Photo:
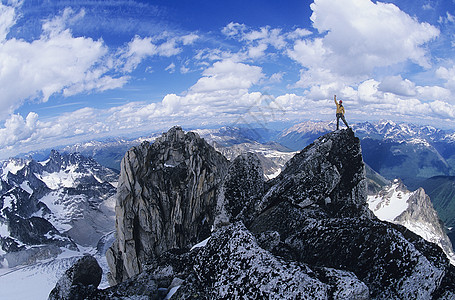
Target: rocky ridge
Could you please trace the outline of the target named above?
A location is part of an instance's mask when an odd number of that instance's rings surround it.
[[[438,246],[424,240],[401,226],[378,220],[368,208],[366,200],[365,173],[359,140],[350,130],[335,131],[322,136],[291,159],[278,177],[266,182],[260,174],[260,161],[253,155],[244,155],[230,163],[194,133],[185,133],[176,126],[152,144],[145,143],[128,151],[123,160],[118,192],[117,213],[117,240],[107,254],[115,286],[105,290],[92,290],[90,297],[94,299],[124,299],[128,297],[162,299],[165,294],[173,299],[242,299],[247,298],[296,299],[455,299],[455,270]],[[191,250],[190,246],[205,239],[206,241]]]

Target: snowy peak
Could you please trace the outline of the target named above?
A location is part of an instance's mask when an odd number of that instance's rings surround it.
[[[455,264],[455,254],[452,248],[452,244],[446,234],[442,223],[433,207],[430,198],[426,195],[424,190],[421,188],[411,193],[402,182],[397,179],[393,183],[386,187],[376,195],[368,196],[368,203],[369,207],[379,219],[397,224],[402,225],[422,237],[426,240],[434,243],[441,247],[452,263]]]
[[[103,167],[91,159],[78,154],[66,154],[62,155],[56,151],[52,151],[48,159],[40,163],[31,159],[11,159],[2,163],[1,167],[0,212],[0,246],[4,255],[0,257],[0,262],[11,267],[36,260],[53,257],[62,252],[61,247],[76,250],[76,243],[83,246],[96,245],[100,237],[113,229],[113,210],[102,204],[115,195],[115,187],[109,183],[116,182],[117,174],[111,170]]]
[[[431,126],[422,126],[405,123],[397,123],[390,121],[382,121],[375,123],[365,122],[363,123],[353,124],[353,128],[361,137],[379,138],[396,141],[398,142],[413,139],[427,140],[428,142],[433,141],[441,141],[447,139],[453,132],[437,129]]]
[[[15,174],[20,170],[27,164],[28,160],[19,158],[10,158],[10,159],[0,162],[0,179],[6,181],[7,179],[8,174]]]
[[[61,154],[54,150],[52,150],[48,160],[40,163],[43,167],[38,172],[44,180],[50,174],[58,174],[60,178],[60,184],[61,186],[70,187],[68,182],[75,182],[77,185],[84,177],[85,183],[88,179],[86,178],[91,176],[92,178],[101,183],[104,182],[116,182],[117,175],[112,171],[102,166],[92,158],[87,158],[79,153]],[[52,182],[55,177],[53,178],[48,178],[48,184],[55,188],[60,185],[56,182]]]
[[[359,137],[363,138],[367,137],[384,139],[398,141],[396,142],[405,141],[411,139],[421,139],[430,142],[444,141],[448,142],[454,140],[455,133],[452,131],[439,129],[427,125],[423,126],[405,123],[398,123],[388,120],[376,122],[362,122],[352,124],[352,128]],[[283,139],[287,136],[309,135],[317,133],[319,134],[323,134],[334,130],[334,121],[322,121],[318,122],[310,121],[306,121],[295,125],[284,131],[280,135],[280,139]]]
[[[253,142],[264,143],[268,142],[275,136],[277,132],[264,128],[237,127],[226,126],[216,129],[205,129],[193,130],[197,133],[202,137],[208,141],[217,143],[221,146],[226,147],[232,146],[238,144],[249,143]]]
[[[334,129],[334,123],[332,122],[326,122],[322,121],[316,122],[312,121],[308,121],[306,122],[300,123],[293,126],[281,133],[281,136],[285,136],[292,133],[300,133],[298,134],[307,133],[316,133],[321,134],[325,133]]]

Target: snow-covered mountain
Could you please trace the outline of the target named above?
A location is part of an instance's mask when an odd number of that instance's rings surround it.
[[[313,142],[317,138],[322,135],[335,130],[336,126],[335,122],[317,121],[308,121],[296,124],[289,128],[283,131],[277,136],[276,141],[287,147],[296,151],[302,149]]]
[[[419,235],[428,241],[436,244],[441,247],[454,266],[455,264],[455,254],[452,247],[452,243],[445,232],[444,226],[437,213],[434,209],[429,197],[425,193],[425,191],[421,188],[413,192],[409,191],[400,180],[397,179],[387,186],[376,195],[372,195],[368,196],[367,200],[369,207],[379,219],[404,226],[413,232]]]
[[[432,143],[455,143],[455,131],[439,129],[432,126],[424,126],[407,123],[398,123],[388,120],[383,120],[385,121],[353,123],[351,127],[361,139],[368,138],[382,140],[387,140],[397,142]],[[336,128],[334,121],[306,121],[295,125],[283,131],[277,136],[276,141],[281,141],[283,145],[293,148],[287,145],[287,140],[295,144],[297,148],[305,147],[304,143],[308,143],[308,137],[312,135],[319,135],[332,131]]]
[[[455,142],[455,131],[439,129],[432,126],[424,125],[418,125],[407,123],[398,123],[388,120],[381,121],[372,123],[368,122],[358,123],[353,125],[357,134],[363,137],[379,138],[384,139],[393,140],[398,142],[403,141],[408,141],[415,140],[417,143],[419,140],[429,142]]]
[[[116,170],[120,170],[120,162],[127,150],[132,147],[138,145],[144,141],[153,141],[158,135],[158,133],[136,138],[112,138],[100,141],[94,140],[67,146],[59,150],[64,153],[79,153],[86,157],[91,157],[102,165]]]
[[[41,289],[43,294],[48,293],[58,276],[71,261],[85,252],[99,255],[102,265],[106,265],[104,256],[97,249],[98,243],[110,243],[106,238],[115,228],[115,215],[114,211],[116,186],[118,178],[117,173],[101,165],[91,158],[87,158],[77,153],[69,154],[62,154],[52,150],[47,160],[38,162],[32,159],[10,159],[0,163],[0,284],[20,278],[22,282],[32,283],[42,281]],[[33,295],[31,290],[15,292],[12,284],[9,289],[0,289],[0,299],[11,299],[10,293],[20,295],[29,292]]]
[[[374,170],[387,179],[401,178],[412,190],[418,188],[421,181],[432,176],[443,175],[455,175],[455,132],[439,129],[429,126],[421,126],[403,123],[396,123],[390,121],[354,123],[352,127],[361,140],[363,156],[366,163]],[[264,128],[236,127],[224,127],[213,129],[201,129],[193,130],[224,154],[230,159],[241,151],[249,151],[263,154],[263,162],[266,175],[272,177],[277,174],[281,162],[289,159],[289,152],[301,150],[321,135],[335,130],[335,122],[320,121],[322,122],[307,121],[295,125],[282,131],[271,130]],[[113,138],[102,141],[91,141],[61,148],[60,152],[67,153],[79,152],[85,156],[92,157],[104,166],[119,170],[120,160],[128,149],[146,140],[151,142],[162,132],[156,132],[146,136],[132,139],[124,138]],[[284,147],[276,147],[279,143]],[[265,150],[271,154],[265,155]]]

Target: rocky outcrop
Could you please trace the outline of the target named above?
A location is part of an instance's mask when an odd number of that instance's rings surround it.
[[[101,281],[102,274],[102,270],[97,261],[93,256],[86,255],[77,261],[72,267],[67,270],[57,283],[55,288],[51,292],[48,299],[51,300],[59,300],[63,299],[67,300],[88,299],[93,299],[97,292],[97,288]]]
[[[240,220],[245,224],[248,225],[260,211],[257,205],[265,191],[265,183],[261,163],[258,157],[254,154],[249,152],[241,154],[234,159],[230,165],[227,174],[223,180],[217,200],[217,208],[215,222],[215,226],[217,227]]]
[[[205,178],[216,178],[215,196],[210,198],[211,204],[201,208],[196,198],[191,205],[195,215],[203,214],[209,226],[215,224],[215,231],[207,235],[201,234],[199,219],[195,218],[187,227],[185,243],[178,244],[177,233],[160,231],[145,232],[144,224],[154,224],[156,229],[179,223],[183,219],[164,219],[161,214],[169,209],[182,206],[182,185],[187,185],[187,194],[193,195],[194,181],[189,181],[189,157],[184,155],[189,144],[199,144],[199,137],[174,128],[153,145],[146,144],[132,150],[126,155],[122,175],[125,187],[119,189],[119,221],[124,222],[117,225],[117,246],[111,248],[111,271],[128,275],[115,278],[124,282],[105,290],[97,291],[97,299],[111,299],[125,295],[161,299],[166,295],[175,299],[318,299],[454,299],[455,268],[451,266],[439,247],[424,240],[403,227],[378,220],[368,208],[366,203],[365,172],[358,140],[351,131],[344,130],[332,132],[319,138],[290,160],[282,174],[272,181],[264,183],[260,178],[257,159],[245,153],[229,165],[221,159],[216,167],[210,167],[206,172],[217,169],[222,175]],[[201,143],[198,151],[207,151],[201,159],[204,165],[211,166],[217,156]],[[170,156],[161,154],[161,164],[151,159],[155,153],[174,153]],[[159,171],[160,178],[153,172],[166,169],[165,165],[171,165],[176,174]],[[127,267],[141,264],[138,272],[127,273]],[[186,247],[200,241],[205,237],[210,237],[190,250]],[[151,193],[153,186],[162,186],[161,193]],[[155,247],[146,258],[145,245]],[[140,209],[144,203],[153,203],[155,206]],[[137,219],[136,223],[124,223],[127,218]]]
[[[369,287],[370,296],[375,299],[429,299],[438,289],[440,281],[451,268],[441,251],[434,244],[426,243],[416,235],[409,232],[403,227],[395,227],[376,219],[366,204],[365,176],[358,139],[350,131],[335,131],[318,139],[291,160],[286,168],[263,198],[264,203],[273,203],[256,218],[249,229],[260,238],[260,245],[278,256],[289,257],[297,261],[314,266],[327,267],[352,272]],[[274,239],[267,238],[273,235]]]
[[[270,183],[271,187],[263,198],[260,205],[264,208],[274,203],[285,201],[302,208],[318,209],[329,217],[369,217],[373,215],[365,203],[366,193],[365,167],[363,163],[359,139],[355,137],[353,132],[344,130],[330,133],[319,138],[312,144],[296,155],[289,161],[281,174]]]
[[[286,259],[275,255],[259,246],[254,235],[244,227],[242,223],[236,223],[225,227],[213,234],[209,242],[194,257],[194,274],[186,280],[175,294],[175,299],[265,299],[369,299],[368,287],[356,277],[353,273],[329,268],[311,268],[306,264]]]
[[[351,272],[322,267],[311,268],[306,264],[278,257],[260,247],[254,235],[240,221],[221,228],[213,233],[206,245],[189,251],[174,250],[168,251],[150,261],[143,272],[134,276],[115,286],[107,289],[94,291],[90,296],[94,299],[122,299],[135,297],[142,299],[262,299],[369,299],[369,288]]]
[[[220,144],[213,140],[212,136],[207,137],[208,142],[212,137],[212,142],[209,142],[215,149],[221,153],[227,158],[232,161],[240,155],[250,152],[254,153],[258,158],[261,163],[263,170],[263,176],[267,179],[271,179],[277,176],[281,171],[286,162],[293,157],[297,153],[277,143],[271,142],[264,144],[254,141],[227,146],[222,143]]]
[[[152,258],[172,248],[186,248],[209,236],[214,222],[217,191],[228,167],[228,161],[195,133],[184,133],[180,127],[174,127],[151,144],[145,142],[127,152],[122,162],[117,194],[116,217],[117,240],[108,252],[107,256],[111,271],[111,283],[118,283],[141,272],[145,263]]]

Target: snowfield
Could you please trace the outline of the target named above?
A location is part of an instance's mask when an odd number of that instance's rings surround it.
[[[32,265],[13,268],[0,268],[0,299],[17,300],[26,300],[30,299],[39,300],[43,300],[48,299],[49,294],[59,279],[64,273],[69,268],[81,257],[86,253],[92,254],[97,260],[103,270],[103,276],[99,288],[105,288],[109,287],[106,277],[108,270],[107,262],[105,256],[97,254],[95,249],[80,249],[81,252],[66,250],[56,258],[47,261],[43,261]]]
[[[385,221],[393,221],[397,217],[403,213],[408,207],[408,200],[412,193],[406,193],[398,189],[399,184],[396,180],[393,185],[389,188],[389,192],[387,196],[383,197],[379,195],[372,196],[368,196],[368,203],[370,210],[372,210],[379,219]]]
[[[455,254],[452,249],[450,241],[440,224],[436,212],[433,211],[434,217],[431,221],[425,216],[419,217],[415,216],[411,218],[407,217],[401,218],[408,210],[415,212],[415,207],[410,207],[411,197],[416,195],[417,191],[412,192],[407,190],[399,180],[395,180],[392,184],[382,190],[379,194],[368,196],[367,201],[369,207],[380,220],[402,225],[411,231],[428,241],[436,244],[441,247],[452,264],[455,265]],[[419,206],[425,207],[421,202]],[[433,210],[432,206],[427,210]],[[432,213],[427,211],[428,216]]]
[[[0,300],[47,299],[50,292],[65,271],[86,253],[95,257],[103,270],[103,278],[99,288],[107,288],[109,284],[105,276],[109,270],[105,256],[106,251],[113,241],[113,231],[115,227],[115,188],[107,183],[117,184],[117,177],[113,171],[103,167],[91,159],[78,154],[60,154],[53,150],[49,159],[39,162],[29,159],[10,159],[0,163],[0,197],[0,239],[11,241],[18,247],[23,247],[24,252],[8,253],[0,248]],[[34,229],[35,223],[27,220],[42,218],[46,220],[63,235],[68,234],[77,247],[53,246],[54,254],[43,252],[46,258],[39,255],[35,257],[28,250],[41,247],[45,250],[47,245],[34,242],[21,241],[20,239],[28,234],[21,233],[12,238],[9,225],[11,215],[20,220],[24,220]],[[60,235],[55,236],[49,232],[40,232],[40,241],[59,240]],[[32,205],[17,205],[30,200],[35,201]],[[30,169],[22,169],[31,165]],[[50,190],[43,189],[44,185]]]

